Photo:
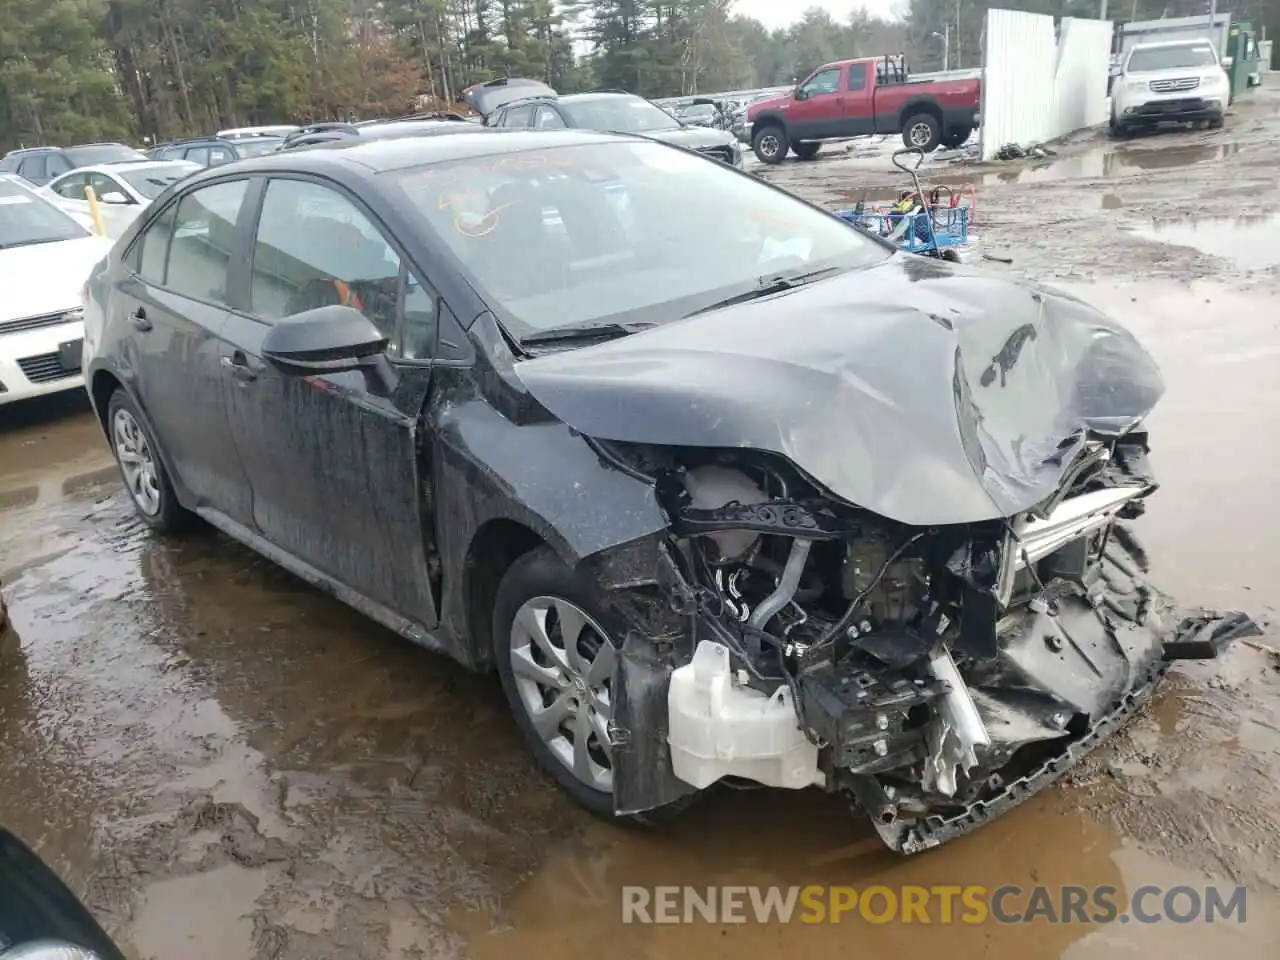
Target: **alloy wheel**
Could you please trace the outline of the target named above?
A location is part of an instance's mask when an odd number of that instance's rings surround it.
[[[112,433],[116,457],[119,463],[129,492],[137,507],[148,517],[158,516],[161,509],[161,497],[157,467],[153,453],[145,433],[132,413],[126,409],[118,409],[114,415]]]
[[[542,596],[529,599],[518,610],[511,627],[510,655],[516,689],[533,727],[553,755],[584,785],[609,794],[613,787],[612,749],[609,728],[612,717],[612,680],[616,658],[615,648],[603,629],[581,608],[562,598]]]
[[[912,126],[909,135],[910,140],[913,146],[923,148],[929,143],[932,135],[932,128],[926,123],[921,122]]]

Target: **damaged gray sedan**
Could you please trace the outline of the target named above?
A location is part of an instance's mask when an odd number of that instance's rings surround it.
[[[1229,640],[1256,629],[1245,616],[1181,612],[1146,582],[1144,556],[1126,526],[1154,491],[1144,422],[1164,390],[1156,365],[1127,332],[1075,298],[902,253],[789,194],[725,166],[664,144],[587,132],[471,132],[431,140],[375,142],[249,160],[192,177],[155,202],[92,275],[87,290],[85,366],[91,395],[142,520],[168,532],[196,515],[411,639],[478,669],[495,669],[536,760],[582,805],[609,818],[650,824],[722,780],[843,793],[901,853],[928,848],[984,822],[1051,782],[1141,706],[1173,658],[1214,656]]]

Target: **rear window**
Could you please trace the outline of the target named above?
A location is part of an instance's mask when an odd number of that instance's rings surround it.
[[[119,176],[144,197],[153,201],[168,187],[200,169],[198,164],[183,162],[176,162],[164,167],[149,167],[137,170],[125,169],[119,172]]]
[[[1128,65],[1128,72],[1148,72],[1173,69],[1190,69],[1215,65],[1217,61],[1212,45],[1206,44],[1167,47],[1139,48],[1132,52]]]
[[[69,148],[62,152],[75,168],[91,165],[145,159],[145,154],[123,144],[102,144]]]
[[[276,151],[283,142],[283,138],[267,137],[243,139],[236,142],[236,149],[241,158],[251,158],[265,155]]]

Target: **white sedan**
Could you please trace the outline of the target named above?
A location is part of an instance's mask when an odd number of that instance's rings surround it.
[[[127,163],[84,167],[65,173],[40,189],[43,194],[63,209],[81,220],[92,215],[85,194],[85,186],[92,186],[99,203],[99,208],[108,238],[117,239],[147,205],[172,184],[204,168],[198,164],[184,160],[162,161],[147,160]]]
[[[0,174],[0,288],[6,292],[0,303],[0,404],[65,390],[82,388],[81,355],[84,334],[82,291],[93,266],[105,256],[112,244],[108,239],[97,236],[18,177]]]

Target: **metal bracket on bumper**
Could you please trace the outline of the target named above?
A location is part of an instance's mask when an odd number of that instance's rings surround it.
[[[933,817],[911,824],[875,824],[886,845],[905,855],[921,852],[963,835],[1021,804],[1058,780],[1096,747],[1120,729],[1142,709],[1167,671],[1169,665],[1158,662],[1146,682],[1127,693],[1113,711],[1098,721],[1088,733],[1068,746],[1064,752],[1050,759],[1030,774],[1008,784],[994,798],[969,805],[963,812],[949,818]]]

